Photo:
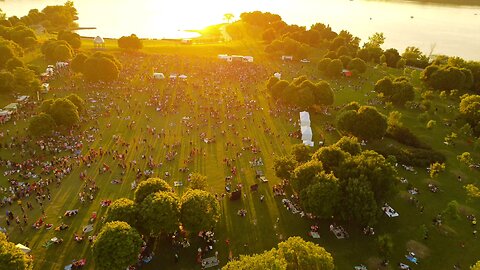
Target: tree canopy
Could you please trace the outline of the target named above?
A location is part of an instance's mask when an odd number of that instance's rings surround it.
[[[149,195],[143,200],[139,206],[139,214],[140,222],[139,228],[143,231],[153,236],[158,236],[163,233],[172,233],[178,230],[180,217],[180,202],[177,196],[173,193],[160,191]]]
[[[131,36],[123,36],[119,39],[118,40],[118,44],[119,48],[127,50],[138,50],[142,48],[143,46],[142,41],[134,34],[129,35]]]
[[[396,105],[400,106],[404,106],[406,102],[414,100],[415,96],[413,85],[409,82],[407,78],[403,77],[394,78],[393,80],[387,76],[377,81],[374,88],[374,91],[382,95],[385,100],[391,102]]]
[[[210,230],[214,228],[220,217],[220,207],[216,198],[211,194],[205,191],[200,190],[189,190],[181,197],[181,221],[185,229],[194,233],[198,233],[199,231]]]
[[[129,266],[135,264],[138,260],[138,256],[141,250],[142,243],[142,239],[138,232],[127,223],[119,221],[115,221],[106,223],[98,235],[92,246],[93,255],[96,267],[96,269],[115,270],[124,270]]]
[[[139,204],[148,196],[151,194],[161,191],[168,192],[172,191],[171,187],[167,182],[162,179],[158,178],[150,178],[148,179],[143,181],[139,183],[134,193],[134,201]]]
[[[100,52],[96,52],[88,57],[81,65],[81,60],[78,60],[78,64],[76,69],[83,73],[87,80],[92,81],[112,81],[118,79],[120,70],[122,67],[119,61],[112,55]]]
[[[285,241],[278,244],[278,248],[274,248],[261,254],[249,256],[241,256],[239,260],[230,261],[223,269],[230,270],[236,269],[245,270],[258,270],[262,269],[283,270],[305,269],[320,270],[332,270],[335,268],[332,255],[322,247],[314,243],[306,241],[299,237],[290,237]]]
[[[367,106],[361,106],[357,111],[353,110],[348,110],[344,111],[337,116],[337,127],[342,131],[353,135],[360,138],[369,140],[374,139],[378,139],[382,137],[386,134],[387,124],[386,117],[378,111],[375,107]]]
[[[41,113],[37,115],[32,117],[29,122],[28,131],[32,136],[37,137],[47,136],[51,134],[55,129],[55,122],[53,118],[48,114],[44,113]]]
[[[8,241],[7,238],[3,232],[0,232],[0,269],[12,269],[25,270],[29,270],[33,269],[33,262],[32,258],[23,252],[23,251],[16,247],[14,243]]]
[[[116,221],[123,221],[134,227],[137,225],[137,215],[138,217],[137,207],[133,201],[129,199],[125,198],[121,198],[114,201],[110,205],[107,209],[105,222]]]

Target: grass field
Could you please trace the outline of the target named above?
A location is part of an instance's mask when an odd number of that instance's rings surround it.
[[[208,177],[208,191],[219,194],[224,193],[225,177],[231,175],[230,169],[222,161],[226,158],[235,159],[234,163],[239,172],[233,183],[242,183],[245,189],[256,183],[255,168],[251,168],[248,161],[255,157],[262,157],[265,165],[261,167],[270,181],[266,184],[261,184],[258,192],[247,191],[241,201],[221,200],[222,217],[215,231],[221,265],[226,264],[229,250],[235,255],[258,253],[273,247],[280,241],[290,236],[298,235],[317,243],[333,254],[338,269],[351,269],[362,262],[375,270],[378,257],[374,237],[364,236],[357,224],[342,224],[350,234],[350,239],[337,240],[329,230],[330,220],[319,220],[321,239],[308,238],[307,233],[313,222],[288,212],[283,206],[280,198],[272,196],[272,186],[280,182],[272,168],[274,156],[288,154],[291,145],[300,141],[287,136],[296,129],[290,120],[295,121],[299,114],[295,110],[290,116],[284,111],[276,117],[269,112],[277,108],[265,94],[264,82],[272,72],[279,71],[287,80],[303,74],[314,80],[323,78],[316,71],[316,64],[282,63],[264,56],[260,44],[251,41],[222,44],[181,45],[162,41],[145,41],[142,55],[126,56],[115,49],[116,42],[108,40],[106,50],[118,54],[121,59],[133,59],[124,64],[129,73],[123,75],[124,89],[118,90],[84,85],[76,77],[60,79],[52,83],[54,90],[48,95],[60,97],[73,91],[86,99],[88,106],[99,106],[87,100],[97,91],[108,93],[102,104],[113,104],[99,111],[109,112],[82,125],[83,129],[98,125],[100,130],[92,143],[85,143],[82,153],[97,149],[125,151],[125,147],[115,143],[112,136],[119,135],[129,146],[127,162],[136,160],[139,168],[146,169],[147,165],[140,155],[152,156],[155,161],[164,163],[154,170],[154,175],[165,179],[173,186],[174,181],[186,181],[187,174],[179,172],[193,147],[201,150],[187,165],[191,172],[200,172]],[[394,240],[394,253],[391,263],[406,262],[404,256],[408,250],[416,251],[421,263],[413,269],[451,269],[456,262],[465,269],[479,259],[480,243],[472,235],[472,227],[466,219],[468,213],[478,214],[479,202],[467,200],[463,186],[467,183],[478,183],[479,172],[471,170],[457,161],[456,156],[466,151],[471,152],[477,161],[480,157],[464,137],[460,136],[455,147],[444,145],[443,138],[460,127],[442,125],[443,119],[454,119],[457,110],[450,111],[448,105],[458,106],[458,101],[443,100],[437,97],[434,102],[437,112],[432,109],[427,118],[437,121],[438,125],[430,130],[425,129],[426,122],[418,119],[418,109],[398,109],[403,115],[402,121],[424,141],[447,156],[447,170],[434,180],[429,179],[425,168],[416,168],[416,174],[398,167],[398,176],[407,178],[409,182],[420,190],[417,199],[426,208],[422,214],[410,201],[406,186],[400,185],[400,194],[388,202],[401,216],[392,220],[383,215],[375,228],[376,234],[390,233]],[[35,269],[61,269],[75,259],[86,257],[88,261],[86,269],[94,269],[89,242],[76,243],[72,236],[87,224],[91,213],[97,211],[101,217],[106,209],[100,206],[101,199],[134,198],[130,186],[136,174],[130,169],[119,186],[109,182],[122,176],[111,156],[105,156],[88,169],[84,166],[76,166],[73,172],[64,179],[60,187],[51,186],[52,198],[46,205],[47,222],[56,226],[63,221],[71,226],[68,230],[59,232],[26,228],[24,233],[13,226],[9,227],[10,240],[21,243],[29,241],[35,261]],[[341,78],[329,81],[336,94],[335,106],[355,100],[364,105],[373,97],[373,83],[387,74],[404,75],[400,70],[370,67],[362,78],[352,79]],[[192,245],[180,252],[180,262],[175,264],[172,250],[165,240],[158,244],[155,259],[143,269],[199,269],[194,260],[199,243],[193,236]],[[337,132],[328,132],[324,129],[328,123],[334,123],[335,109],[331,115],[312,114],[312,126],[315,142],[324,138],[329,145],[341,137]],[[253,71],[246,65],[229,70],[228,66],[217,63],[215,56],[220,53],[254,55],[257,67]],[[88,175],[95,179],[100,189],[93,202],[81,205],[78,196],[83,184],[78,175],[86,168]],[[432,219],[446,208],[450,200],[457,200],[461,207],[460,220],[447,220],[442,227],[432,226]],[[187,84],[153,83],[147,79],[154,68],[165,73],[184,73],[189,76]],[[22,135],[27,121],[17,121],[0,127]],[[175,150],[179,153],[173,161],[167,162],[164,158],[168,150],[164,145],[180,144]],[[41,246],[54,235],[65,240],[61,245],[46,249]],[[158,113],[155,106],[147,106],[153,95],[158,95],[160,101],[168,100]],[[12,150],[1,148],[0,159],[21,160]],[[166,133],[165,139],[147,134],[147,126]],[[65,210],[80,208],[79,214],[69,218],[61,218]],[[114,172],[100,175],[98,171],[103,163],[108,163]],[[33,223],[41,214],[37,206],[29,215],[29,222]],[[426,186],[431,182],[436,183],[442,192],[432,194]],[[255,144],[262,151],[257,154],[241,148]],[[424,241],[421,227],[424,223],[429,230],[430,238]],[[411,79],[420,91],[418,72],[413,72]],[[218,118],[213,118],[201,105],[210,107],[218,114]],[[208,138],[215,137],[216,142],[207,144],[202,141],[201,133]],[[69,85],[74,80],[79,89],[63,89],[62,85]],[[246,218],[237,217],[237,209],[247,209]],[[0,186],[8,186],[1,167]],[[182,123],[183,117],[190,117],[190,129]],[[95,232],[99,231],[102,223],[99,219],[95,224]],[[41,63],[41,58],[34,55],[28,59]],[[4,227],[5,211],[1,211],[0,218]],[[19,208],[15,206],[7,208],[19,214]],[[133,120],[136,124],[134,129],[126,128]],[[85,50],[90,50],[92,45],[84,42]],[[227,141],[236,145],[226,150]],[[389,110],[379,107],[380,112],[388,114]],[[259,195],[265,195],[265,202],[260,202]],[[164,178],[165,172],[171,172],[171,177]],[[385,138],[381,143],[395,143]],[[463,182],[456,181],[458,175],[462,176]],[[176,188],[176,192],[182,193],[184,188]],[[244,138],[252,139],[247,144]],[[229,238],[230,246],[224,243]],[[117,114],[116,105],[121,112]]]

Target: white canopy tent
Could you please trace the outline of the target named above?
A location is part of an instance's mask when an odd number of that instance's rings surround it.
[[[29,253],[31,250],[31,249],[21,244],[17,244],[16,247],[20,249],[21,251],[25,253]]]
[[[105,42],[103,38],[99,36],[96,36],[93,41],[94,43],[94,48],[104,48],[105,46]]]
[[[244,62],[254,62],[254,57],[250,56],[244,56],[243,59]]]
[[[188,79],[187,78],[187,75],[181,74],[183,75],[179,75],[178,78],[184,80]]]
[[[305,126],[310,126],[311,122],[310,120],[310,116],[308,112],[304,111],[303,111],[299,113],[300,117],[300,124],[302,127]]]
[[[312,130],[310,126],[302,126],[301,129],[302,137],[302,141],[312,141],[313,134]]]
[[[307,146],[312,147],[314,146],[314,142],[313,141],[305,140],[304,139],[303,144]]]
[[[275,72],[273,76],[279,79],[280,80],[282,75],[278,72]]]
[[[177,76],[176,74],[171,74],[169,77],[169,78],[174,80],[175,78],[176,80]]]
[[[157,80],[161,80],[165,79],[165,75],[163,73],[159,73],[155,72],[153,74],[153,78]]]

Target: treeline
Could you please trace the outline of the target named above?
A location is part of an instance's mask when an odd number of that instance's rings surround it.
[[[273,76],[266,82],[267,92],[276,100],[282,101],[287,104],[294,105],[304,108],[308,108],[315,105],[322,106],[328,106],[333,104],[334,100],[334,93],[327,81],[320,81],[314,84],[312,81],[308,80],[306,76],[302,76],[294,79],[290,82],[285,80],[281,80]]]
[[[0,25],[9,27],[22,25],[26,26],[39,25],[43,26],[47,31],[55,31],[66,30],[78,27],[77,23],[74,21],[78,20],[78,13],[74,5],[73,1],[68,1],[63,5],[46,6],[41,12],[37,9],[31,9],[28,14],[22,17],[12,16],[8,17],[0,11]]]

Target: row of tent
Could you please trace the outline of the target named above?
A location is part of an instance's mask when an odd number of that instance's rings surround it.
[[[174,80],[178,78],[178,79],[185,80],[189,77],[188,76],[183,74],[179,75],[175,74],[171,74],[168,78]],[[153,74],[153,78],[157,80],[162,80],[166,78],[166,76],[162,73],[154,72]]]
[[[251,63],[254,62],[254,57],[252,56],[231,55],[223,54],[219,54],[218,57],[218,59],[223,60],[227,62],[247,62]]]
[[[16,113],[19,108],[24,104],[29,101],[30,96],[19,96],[16,101],[16,103],[11,103],[6,106],[2,109],[0,109],[0,124],[3,124],[11,120],[12,115]]]
[[[301,111],[299,116],[300,120],[301,133],[301,137],[303,144],[312,147],[314,146],[314,142],[312,141],[313,137],[313,132],[310,125],[311,124],[310,117],[309,113],[305,111]]]

